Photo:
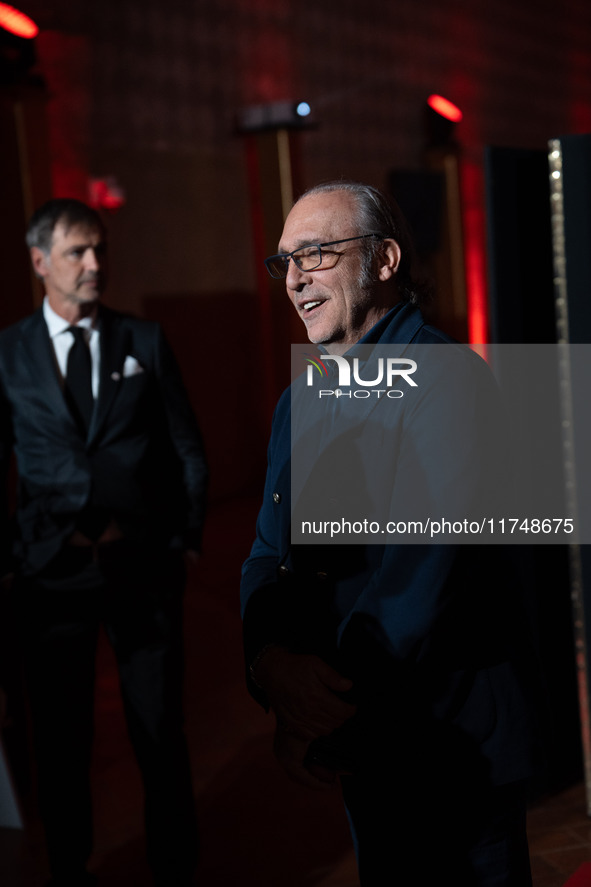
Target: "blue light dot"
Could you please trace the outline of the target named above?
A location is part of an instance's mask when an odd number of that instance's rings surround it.
[[[299,116],[303,116],[301,117],[307,116],[311,113],[311,109],[310,105],[306,102],[299,102],[296,108],[296,112]]]

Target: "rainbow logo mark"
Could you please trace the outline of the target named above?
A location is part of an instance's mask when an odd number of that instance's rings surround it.
[[[328,376],[328,372],[326,367],[322,360],[319,356],[311,357],[313,356],[306,355],[306,360],[309,365],[311,365],[308,371],[309,373],[313,372],[312,367],[314,367],[319,371],[320,375]]]

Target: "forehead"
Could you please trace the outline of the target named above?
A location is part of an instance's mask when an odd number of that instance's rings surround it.
[[[289,252],[303,245],[342,239],[357,234],[357,207],[354,197],[346,192],[334,191],[314,194],[303,197],[291,210],[286,220],[279,248],[280,252]]]
[[[100,227],[92,225],[77,224],[67,225],[64,221],[59,220],[54,227],[52,241],[52,248],[65,249],[74,245],[82,245],[89,244],[93,246],[104,240],[104,233]]]

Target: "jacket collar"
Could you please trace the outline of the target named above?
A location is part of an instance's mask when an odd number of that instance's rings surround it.
[[[413,342],[420,331],[426,325],[419,308],[408,303],[398,303],[369,330],[367,334],[350,348],[343,356],[349,360],[358,357],[362,364],[367,360],[371,351],[367,346],[383,344],[394,345],[407,345]],[[336,366],[331,366],[328,372],[329,376],[336,374]],[[327,349],[321,345],[317,349],[324,354],[328,354]]]
[[[111,407],[121,387],[123,365],[129,346],[129,331],[122,326],[120,315],[100,305],[97,319],[100,332],[100,372],[99,393],[89,430],[88,439],[89,444],[94,441],[100,432]]]
[[[124,361],[130,346],[130,332],[121,322],[121,316],[100,305],[97,320],[100,333],[100,350],[101,354],[99,394],[88,433],[87,445],[91,444],[98,436],[120,388]],[[71,425],[73,432],[78,432],[65,400],[42,307],[33,314],[23,320],[21,328],[21,344],[27,355],[27,364],[45,398],[56,414]]]
[[[43,309],[39,308],[35,313],[24,319],[20,329],[21,333],[20,346],[24,352],[25,358],[24,363],[33,377],[43,399],[62,420],[71,425],[72,433],[77,433],[76,426],[66,403],[60,383],[60,379],[52,346],[43,314]]]
[[[383,343],[392,344],[408,344],[412,342],[420,330],[425,324],[420,310],[415,306],[408,303],[398,303],[359,341],[358,345],[363,345]]]

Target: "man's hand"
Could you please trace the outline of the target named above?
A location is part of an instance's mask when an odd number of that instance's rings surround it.
[[[330,788],[336,785],[337,779],[337,774],[316,764],[311,767],[304,766],[304,760],[310,743],[286,732],[277,724],[274,742],[274,751],[278,761],[291,779],[306,787],[318,790]]]
[[[264,690],[277,719],[278,726],[285,732],[301,740],[308,742],[320,736],[329,734],[355,714],[356,707],[340,698],[339,694],[352,689],[352,681],[344,677],[317,656],[309,654],[294,654],[279,646],[271,646],[256,665],[256,681]]]

